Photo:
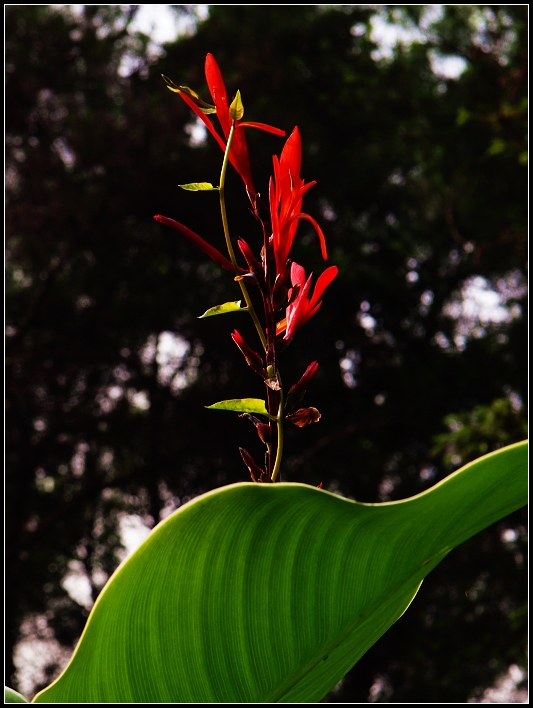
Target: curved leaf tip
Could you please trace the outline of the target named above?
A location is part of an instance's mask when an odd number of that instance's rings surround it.
[[[5,703],[28,703],[28,701],[19,693],[9,687],[5,686]]]

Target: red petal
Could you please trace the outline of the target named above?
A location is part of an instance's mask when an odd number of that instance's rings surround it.
[[[291,265],[291,282],[294,287],[297,283],[303,286],[305,282],[305,269],[294,261]]]
[[[330,266],[320,275],[315,286],[314,292],[310,302],[310,306],[314,306],[321,296],[329,284],[331,283],[338,273],[338,266]]]
[[[155,215],[153,218],[163,224],[169,226],[182,234],[202,250],[214,261],[226,269],[234,273],[235,270],[230,260],[228,259],[214,247],[207,242],[194,232],[187,227],[172,219],[161,215]],[[244,269],[240,268],[240,272],[246,272]]]
[[[306,369],[306,370],[296,385],[298,387],[303,387],[307,386],[312,377],[314,376],[318,368],[318,361],[313,361]]]
[[[295,127],[293,131],[287,140],[281,154],[280,163],[282,169],[282,173],[291,173],[293,179],[298,176],[299,176],[301,164],[301,142],[298,127]]]
[[[213,100],[217,109],[217,116],[226,137],[228,136],[231,126],[231,120],[229,116],[229,109],[226,90],[220,70],[213,55],[208,53],[206,57],[205,66],[205,72],[207,84]]]
[[[266,124],[258,122],[242,121],[244,122],[239,122],[239,126],[243,128],[246,127],[255,128],[271,133],[282,136],[286,136],[286,132],[282,130]]]
[[[245,131],[237,124],[235,128],[232,145],[230,153],[230,161],[240,175],[248,189],[249,194],[254,198],[256,194],[253,182],[246,140],[245,135]]]
[[[301,213],[294,215],[288,219],[286,223],[288,223],[293,220],[302,218],[309,221],[313,226],[317,232],[320,241],[321,247],[321,252],[324,260],[327,260],[327,253],[325,239],[324,235],[320,227],[314,218],[309,215],[305,213]]]

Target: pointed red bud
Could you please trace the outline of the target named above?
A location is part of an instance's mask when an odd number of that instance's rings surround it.
[[[263,470],[257,465],[248,451],[243,448],[239,448],[239,450],[243,460],[249,471],[252,481],[257,482],[263,480],[265,474]]]
[[[300,379],[295,386],[298,387],[302,387],[305,389],[315,374],[318,368],[318,361],[314,361],[309,364],[304,373]]]
[[[231,336],[233,340],[243,354],[248,365],[257,373],[265,378],[267,374],[263,361],[260,355],[248,346],[238,331],[235,329]]]
[[[255,257],[250,247],[247,242],[243,239],[239,239],[237,243],[251,271],[257,274],[263,273],[262,268],[260,263]]]
[[[308,385],[310,381],[315,374],[318,368],[318,361],[313,361],[308,367],[298,382],[291,387],[288,392],[285,407],[286,411],[291,411],[293,409],[300,403],[304,396]]]
[[[153,218],[159,222],[172,228],[180,233],[202,250],[214,261],[231,272],[235,272],[233,265],[229,259],[228,259],[214,247],[190,229],[182,224],[170,218],[160,215],[155,215]],[[240,272],[245,273],[244,269],[240,268]]]

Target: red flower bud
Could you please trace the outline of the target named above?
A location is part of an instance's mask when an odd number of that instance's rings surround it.
[[[155,215],[153,218],[163,224],[169,226],[179,232],[202,250],[214,261],[231,272],[235,272],[233,265],[229,259],[228,259],[214,247],[190,229],[182,224],[170,218],[160,215]],[[240,268],[240,272],[245,273],[244,269]]]
[[[247,363],[253,370],[264,378],[268,375],[264,366],[263,360],[260,355],[248,346],[238,331],[234,330],[231,337],[242,353]]]
[[[260,481],[264,481],[265,474],[263,470],[257,465],[248,451],[243,448],[239,448],[240,453],[245,464],[249,470],[252,481],[256,482]]]
[[[314,361],[309,365],[299,381],[290,388],[286,400],[285,409],[290,412],[293,409],[299,404],[305,394],[308,385],[311,379],[315,374],[318,368],[318,362]]]
[[[257,275],[263,274],[263,270],[259,261],[255,257],[249,245],[243,239],[239,239],[237,243],[251,271]]]

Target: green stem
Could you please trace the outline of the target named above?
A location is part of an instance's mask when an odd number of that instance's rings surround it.
[[[230,149],[234,134],[235,126],[234,120],[229,134],[220,177],[219,191],[221,212],[225,239],[229,255],[235,271],[236,276],[240,275],[238,265],[230,237],[225,201],[225,179],[229,158]],[[245,284],[242,280],[238,280],[248,311],[251,316],[265,351],[267,350],[267,340],[254,308]]]
[[[280,376],[278,371],[278,378],[280,385],[279,395],[280,395],[277,419],[277,443],[276,458],[272,474],[271,481],[275,482],[280,470],[283,447],[283,429],[284,407],[284,402],[283,389]]]

